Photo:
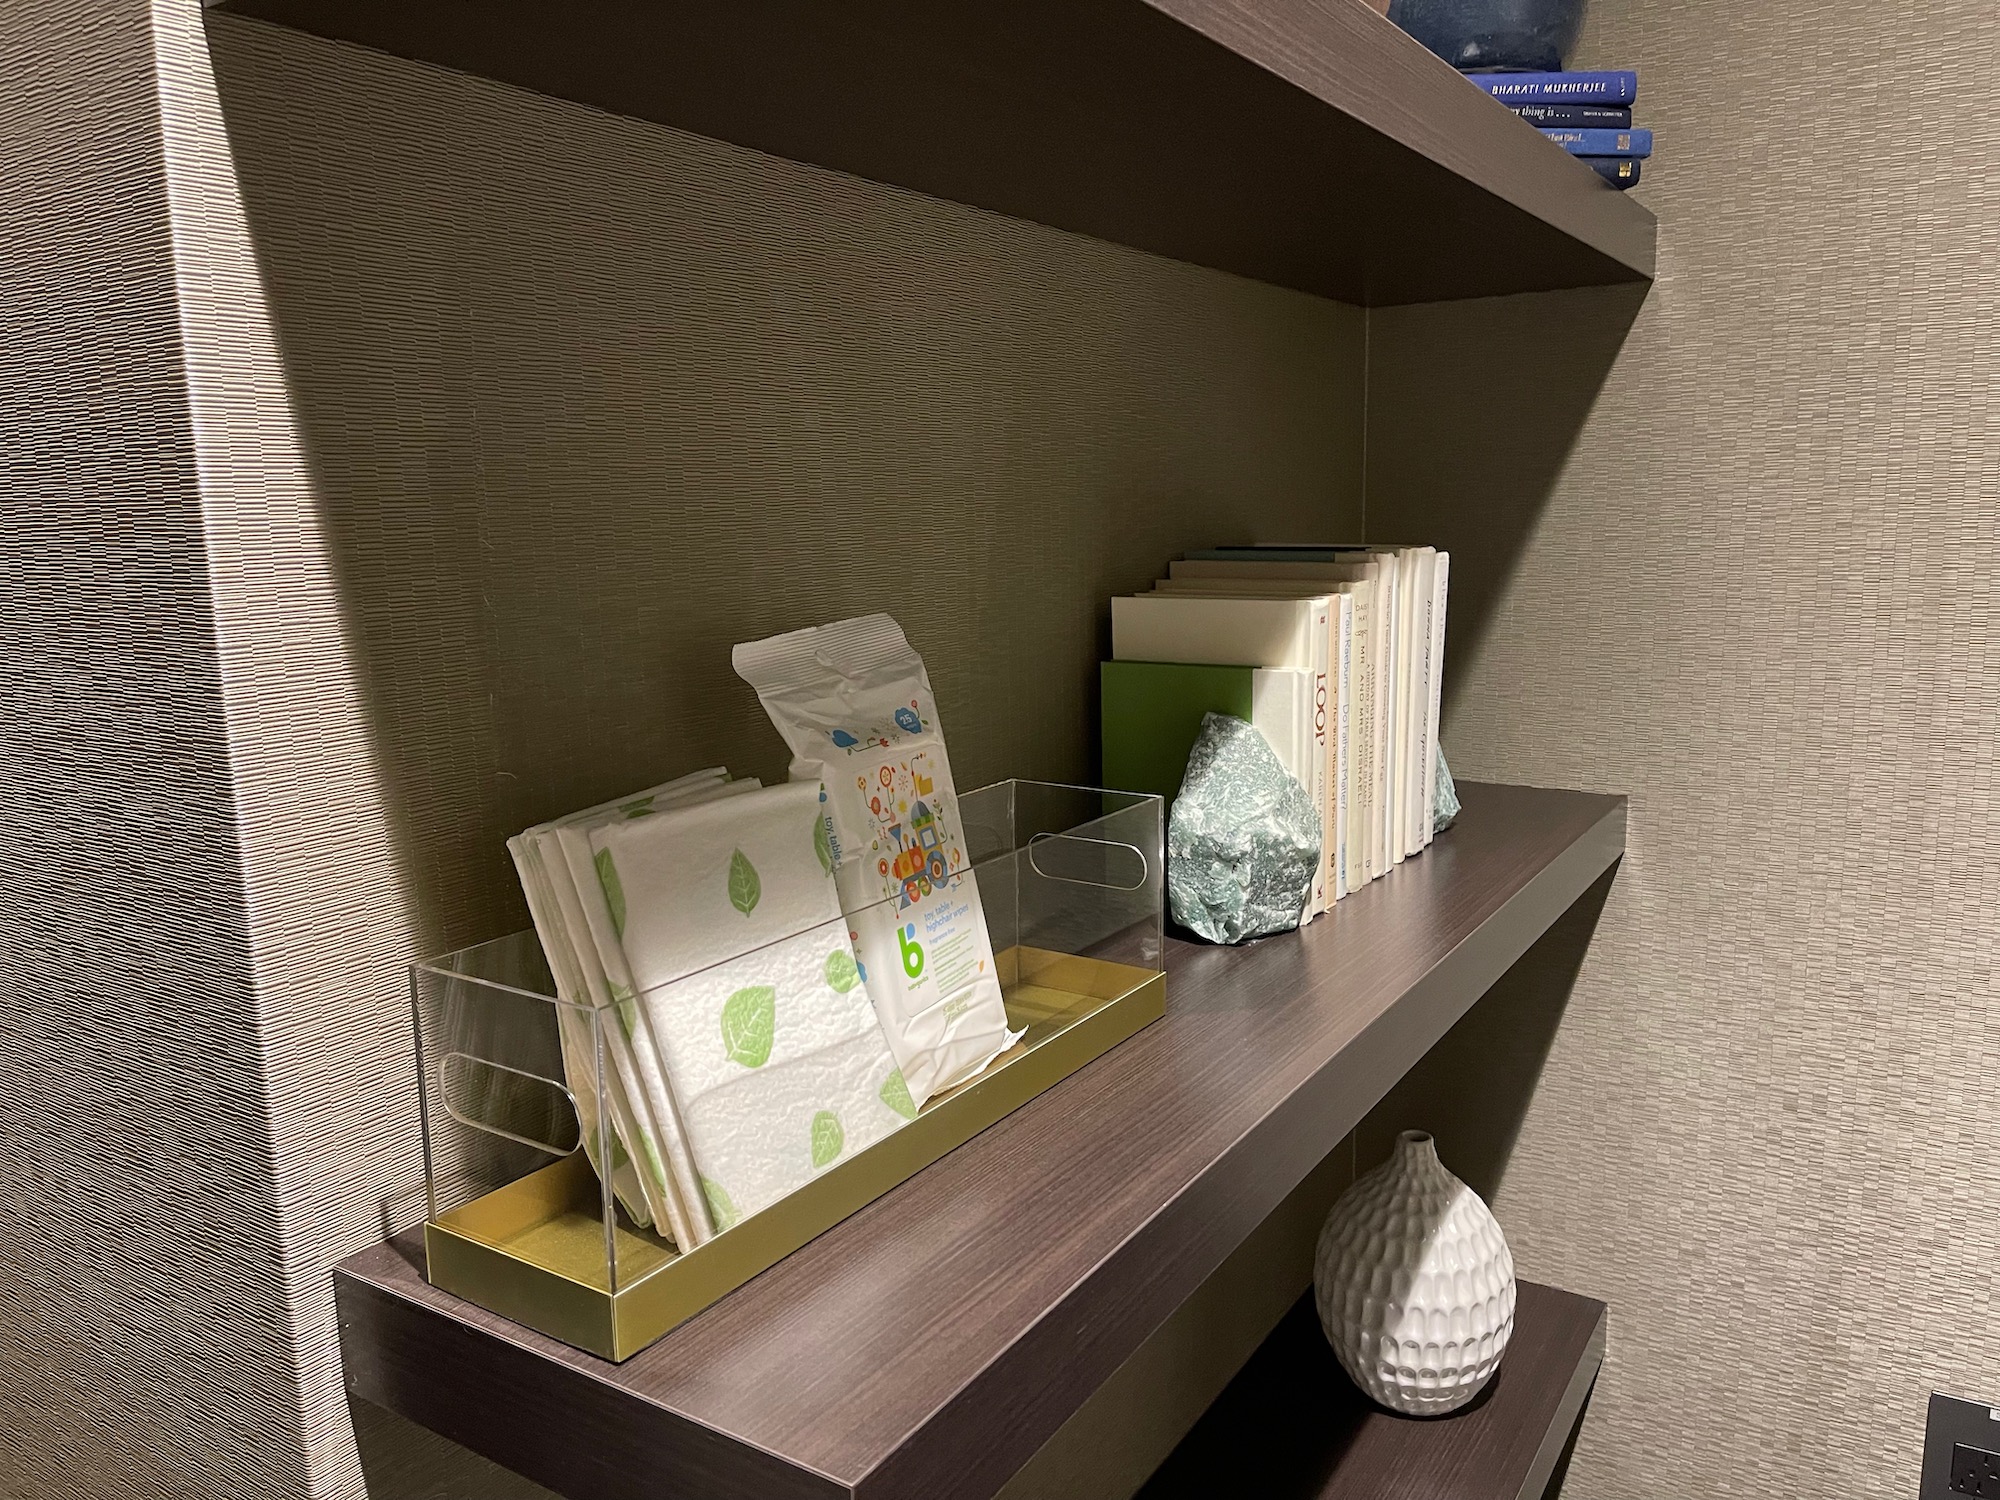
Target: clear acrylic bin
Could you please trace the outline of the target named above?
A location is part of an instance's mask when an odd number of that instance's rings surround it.
[[[642,1050],[659,1042],[654,998],[599,1008],[561,1000],[536,935],[529,930],[411,966],[428,1195],[427,1274],[435,1285],[570,1344],[613,1360],[622,1360],[1163,1014],[1166,979],[1161,971],[1164,892],[1163,803],[1155,796],[1010,780],[959,797],[966,867],[954,872],[913,858],[912,893],[926,899],[933,875],[954,892],[977,886],[1011,1028],[1023,1037],[976,1075],[912,1110],[889,1084],[865,1121],[812,1117],[811,1177],[766,1206],[739,1214],[726,1198],[705,1203],[714,1237],[683,1253],[661,1226],[641,1227],[621,1201],[640,1198],[614,1122],[634,1119],[634,1098],[647,1099]],[[674,981],[722,991],[811,935],[811,928]],[[762,1032],[754,1016],[747,1033],[754,1048]],[[867,915],[888,920],[895,900]],[[671,1157],[675,1131],[659,1138]],[[592,1163],[612,1163],[604,1181]]]

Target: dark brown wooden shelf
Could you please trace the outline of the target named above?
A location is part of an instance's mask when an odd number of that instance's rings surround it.
[[[1392,1415],[1368,1403],[1340,1368],[1322,1333],[1309,1295],[1295,1306],[1138,1496],[1138,1500],[1209,1500],[1218,1495],[1254,1496],[1258,1500],[1539,1500],[1575,1428],[1604,1354],[1607,1309],[1603,1303],[1524,1281],[1520,1287],[1515,1332],[1496,1378],[1467,1409],[1444,1418],[1414,1419]]]
[[[1646,280],[1654,273],[1654,215],[1552,145],[1359,0],[1018,0],[937,4],[906,0],[534,0],[221,0],[221,8],[483,76],[775,154],[1349,302],[1380,305]]]
[[[1462,782],[1463,816],[1428,851],[1343,901],[1304,931],[1234,949],[1172,943],[1166,1016],[618,1367],[581,1354],[428,1287],[407,1249],[387,1244],[345,1261],[336,1275],[347,1386],[577,1500],[664,1493],[777,1500],[796,1496],[979,1500],[994,1493],[1235,1251],[1400,1077],[1623,853],[1626,802],[1611,796]]]

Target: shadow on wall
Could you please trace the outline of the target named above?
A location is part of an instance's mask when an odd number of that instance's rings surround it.
[[[709,764],[782,780],[783,746],[728,663],[732,643],[876,608],[894,612],[929,664],[962,785],[1015,775],[1082,781],[1093,773],[1094,673],[1107,595],[1143,586],[1172,554],[1222,540],[1359,530],[1362,318],[1356,309],[780,161],[627,119],[210,11],[207,32],[251,232],[335,564],[413,908],[437,948],[491,937],[526,923],[501,840],[526,825]]]
[[[1640,310],[1649,287],[1639,284],[1374,310],[1370,315],[1367,503],[1370,538],[1433,544],[1452,552],[1446,714],[1479,653],[1497,605]],[[1467,307],[1477,307],[1484,337],[1466,340]],[[1477,493],[1468,493],[1468,475],[1477,475]]]
[[[1383,1099],[1356,1130],[1357,1171],[1365,1173],[1388,1159],[1400,1131],[1415,1128],[1432,1132],[1444,1165],[1491,1203],[1499,1192],[1513,1149],[1616,874],[1616,866],[1592,885]]]

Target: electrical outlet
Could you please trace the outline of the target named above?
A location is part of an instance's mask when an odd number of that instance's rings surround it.
[[[1933,1392],[1929,1403],[1920,1494],[1920,1500],[2000,1500],[2000,1409],[1990,1403],[1968,1401]]]
[[[1950,1487],[1953,1494],[1973,1497],[1977,1500],[2000,1500],[2000,1454],[1960,1443],[1953,1446],[1950,1467]]]

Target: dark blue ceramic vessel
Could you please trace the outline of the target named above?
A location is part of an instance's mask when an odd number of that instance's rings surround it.
[[[1498,69],[1560,71],[1576,42],[1587,0],[1392,0],[1389,18],[1436,54],[1461,70]]]

